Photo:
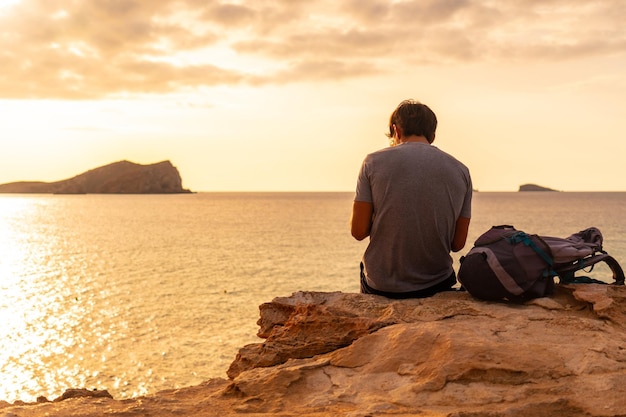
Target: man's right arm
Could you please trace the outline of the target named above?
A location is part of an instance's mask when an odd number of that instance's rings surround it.
[[[354,201],[351,219],[351,233],[354,238],[360,241],[364,239],[370,235],[373,215],[373,207],[372,203],[359,201]]]

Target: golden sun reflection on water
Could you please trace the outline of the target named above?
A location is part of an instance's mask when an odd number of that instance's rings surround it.
[[[65,369],[63,365],[68,348],[76,344],[71,329],[77,325],[79,313],[68,301],[67,288],[48,264],[54,255],[51,251],[55,244],[55,237],[44,224],[34,225],[46,209],[41,199],[16,198],[2,195],[0,202],[0,319],[3,324],[0,328],[0,374],[2,378],[0,385],[0,399],[8,401],[33,399],[40,395],[48,395],[59,391],[58,380],[72,381],[80,387],[81,373],[74,369]],[[63,379],[58,374],[65,374]]]
[[[43,395],[50,399],[56,398],[69,388],[108,389],[118,397],[146,395],[149,382],[158,378],[141,359],[142,346],[129,336],[129,318],[134,321],[130,325],[148,334],[150,338],[156,337],[154,326],[149,322],[142,323],[133,301],[137,290],[114,284],[111,268],[126,258],[126,252],[117,240],[106,233],[112,227],[108,224],[100,228],[101,222],[92,218],[99,215],[104,219],[111,215],[110,211],[99,214],[99,204],[88,198],[77,199],[34,195],[0,195],[0,343],[0,400],[12,402],[18,400],[30,402]],[[117,260],[112,260],[111,253],[119,251]],[[124,277],[129,272],[113,273]]]

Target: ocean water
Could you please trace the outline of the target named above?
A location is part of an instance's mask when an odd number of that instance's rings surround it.
[[[213,377],[224,377],[240,346],[263,341],[256,337],[259,304],[300,290],[358,292],[358,263],[367,243],[353,240],[348,230],[353,193],[200,193],[187,195],[0,195],[0,401],[33,401],[39,394],[53,399],[69,387],[107,389],[116,398],[126,398],[196,384]],[[458,258],[470,249],[475,238],[494,224],[511,224],[530,233],[564,237],[593,225],[603,231],[607,251],[626,264],[626,193],[475,193],[468,246],[454,257],[458,268]],[[609,281],[609,269],[600,265],[591,276]]]

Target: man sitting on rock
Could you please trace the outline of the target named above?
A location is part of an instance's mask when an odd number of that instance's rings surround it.
[[[441,291],[450,290],[457,283],[450,252],[460,250],[465,246],[471,214],[472,184],[468,168],[450,155],[433,146],[438,119],[429,107],[417,101],[407,100],[401,103],[391,115],[389,123],[389,135],[391,146],[367,155],[362,164],[358,177],[351,221],[351,234],[359,241],[369,236],[370,240],[361,263],[361,292],[395,298],[412,298],[427,297]]]

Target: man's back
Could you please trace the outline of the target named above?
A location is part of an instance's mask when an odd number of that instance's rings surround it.
[[[370,202],[374,209],[370,237],[370,242],[363,259],[365,276],[368,283],[377,290],[396,293],[421,290],[445,280],[452,273],[451,244],[455,232],[456,220],[460,217],[470,217],[471,191],[471,181],[468,169],[453,157],[427,143],[407,142],[367,155],[358,179],[356,201]]]

